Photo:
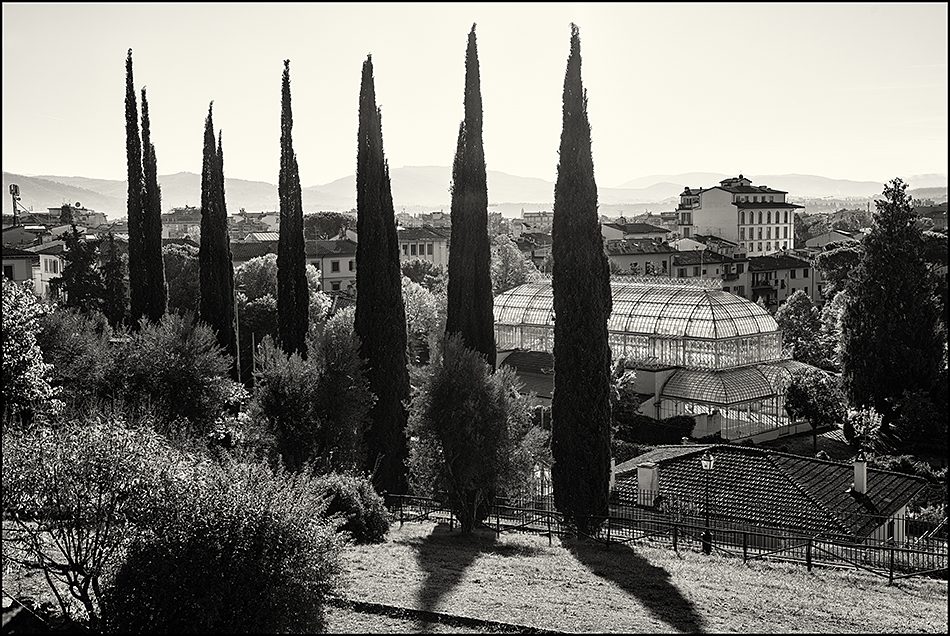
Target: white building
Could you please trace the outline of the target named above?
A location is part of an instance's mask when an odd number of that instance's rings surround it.
[[[718,187],[693,189],[687,186],[683,191],[678,209],[678,229],[681,238],[689,238],[697,234],[712,235],[737,243],[741,252],[745,252],[750,256],[758,256],[794,248],[794,221],[796,210],[804,207],[786,202],[786,192],[763,186],[753,186],[749,179],[740,174],[737,178],[729,178],[722,181]]]

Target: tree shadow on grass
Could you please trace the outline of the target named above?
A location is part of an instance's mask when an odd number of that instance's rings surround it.
[[[656,617],[680,632],[700,633],[704,631],[704,620],[694,609],[693,605],[670,580],[670,575],[665,569],[653,565],[627,545],[612,545],[608,548],[599,543],[585,540],[564,538],[561,543],[575,558],[594,574],[611,582],[641,603]]]
[[[461,581],[467,568],[473,564],[481,555],[510,556],[533,556],[541,551],[537,548],[515,545],[506,545],[498,542],[494,532],[484,528],[478,528],[470,535],[461,534],[458,529],[450,530],[448,524],[440,523],[425,537],[397,541],[415,549],[417,562],[426,575],[418,595],[418,609],[426,611],[438,611],[439,604]],[[426,623],[422,631],[428,631]]]

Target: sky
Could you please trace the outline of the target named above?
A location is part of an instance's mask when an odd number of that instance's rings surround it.
[[[638,177],[703,172],[730,174],[814,174],[832,178],[883,182],[899,176],[948,172],[947,3],[813,3],[200,3],[68,4],[2,3],[2,170],[18,174],[72,176],[124,180],[126,176],[124,101],[126,52],[132,48],[136,92],[146,86],[159,174],[201,171],[204,122],[212,100],[214,127],[222,132],[226,177],[276,183],[279,171],[280,93],[284,59],[290,59],[294,146],[303,187],[325,184],[355,173],[359,86],[362,63],[371,53],[386,156],[390,167],[452,165],[462,113],[467,34],[476,23],[487,169],[555,182],[561,129],[562,94],[572,21],[580,28],[583,84],[587,92],[596,182],[602,187],[616,187]]]

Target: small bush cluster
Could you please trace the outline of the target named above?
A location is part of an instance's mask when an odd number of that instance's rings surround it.
[[[388,511],[382,498],[374,489],[369,479],[351,474],[332,473],[318,477],[315,481],[315,486],[326,498],[328,503],[325,515],[329,517],[338,515],[342,524],[338,530],[346,533],[356,544],[382,543],[389,529]]]
[[[327,499],[314,477],[304,473],[275,472],[263,464],[202,462],[189,467],[165,484],[160,495],[164,507],[145,531],[129,544],[127,555],[103,591],[107,631],[126,633],[149,631],[176,633],[207,633],[322,632],[324,625],[324,599],[337,585],[341,569],[339,555],[343,542],[333,524],[326,522]]]

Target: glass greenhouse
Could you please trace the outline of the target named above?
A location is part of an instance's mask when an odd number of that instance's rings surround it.
[[[629,367],[638,369],[638,387],[646,393],[654,393],[654,400],[645,401],[641,410],[659,418],[682,414],[696,417],[708,434],[719,430],[725,439],[743,438],[791,425],[784,408],[784,396],[792,372],[803,364],[782,358],[782,340],[780,328],[768,311],[748,300],[715,288],[686,281],[643,279],[627,282],[611,281],[612,313],[608,320],[608,337],[614,360],[624,357]],[[553,352],[554,327],[553,294],[550,281],[522,285],[497,296],[494,301],[495,336],[498,349]]]

